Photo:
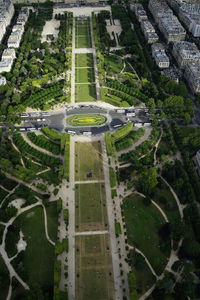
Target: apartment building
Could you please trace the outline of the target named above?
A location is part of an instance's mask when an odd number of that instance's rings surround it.
[[[96,4],[104,2],[104,3],[107,1],[95,0],[52,0],[52,2],[57,3],[73,4],[77,3],[81,4],[85,4],[96,3]],[[14,4],[15,3],[24,3],[24,4],[39,3],[37,2],[44,3],[48,1],[46,0],[12,0]]]
[[[23,33],[24,33],[24,26],[27,20],[28,20],[29,14],[29,9],[26,7],[25,7],[20,10],[17,20],[16,25],[13,26],[11,35],[9,36],[8,41],[8,48],[19,48]]]
[[[198,94],[200,94],[200,64],[196,64],[195,63],[191,64],[187,64],[185,68],[185,72],[184,75],[193,93]]]
[[[160,19],[159,26],[160,31],[162,32],[167,42],[168,43],[172,41],[176,41],[176,40],[180,41],[185,39],[186,32],[185,30],[178,20],[176,16],[173,15],[169,17],[164,17]]]
[[[5,77],[4,76],[0,76],[0,86],[2,86],[6,85],[7,82]]]
[[[173,15],[173,12],[166,2],[165,0],[150,0],[148,6],[149,10],[150,10],[152,15],[153,15],[155,22],[158,24],[161,18],[171,16]]]
[[[8,39],[7,46],[8,44],[8,48],[19,48],[21,39],[22,37],[22,31],[18,30],[15,30],[17,31],[12,32]]]
[[[190,7],[182,6],[180,7],[178,13],[178,15],[180,19],[184,24],[188,30],[190,32],[191,32],[194,37],[200,37],[200,4],[196,4],[195,9],[190,9],[189,8],[193,7],[194,8],[194,6],[188,6]],[[188,9],[186,9],[187,7]]]
[[[159,38],[155,31],[155,30],[152,24],[147,20],[141,22],[141,28],[144,34],[145,38],[146,39],[148,44],[151,44],[157,41],[158,41]]]
[[[13,3],[9,0],[0,0],[0,42],[2,41],[4,34],[5,36],[7,26],[9,25],[14,13],[14,8]]]
[[[188,42],[184,41],[175,41],[173,45],[173,48],[172,53],[180,68],[183,69],[185,68],[186,64],[197,63],[197,64],[200,63],[200,52],[195,44],[193,43]]]
[[[147,20],[148,20],[148,18],[146,12],[141,4],[135,4],[134,7],[134,11],[137,18],[139,22],[141,22]]]
[[[1,61],[0,62],[0,73],[6,72],[10,72],[15,58],[16,58],[15,50],[13,49],[5,49],[3,52]]]
[[[165,68],[169,68],[170,62],[168,56],[167,56],[164,48],[162,44],[160,43],[154,43],[151,47],[152,51],[152,55],[155,61],[159,68],[163,69]]]

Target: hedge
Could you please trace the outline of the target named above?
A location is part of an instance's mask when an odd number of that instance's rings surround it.
[[[113,143],[112,142],[111,136],[110,132],[106,132],[105,135],[105,139],[106,147],[107,155],[110,156],[114,157],[115,155],[115,148]]]
[[[125,137],[133,128],[133,124],[134,123],[130,122],[128,123],[115,132],[113,133],[112,134],[112,138],[113,142],[115,142]]]
[[[116,187],[117,183],[117,179],[115,171],[112,167],[109,167],[109,171],[110,183],[111,188],[112,188]]]

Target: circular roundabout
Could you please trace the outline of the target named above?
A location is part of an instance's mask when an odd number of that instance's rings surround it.
[[[84,114],[82,115],[74,115],[67,117],[66,122],[68,125],[73,126],[83,126],[81,127],[88,126],[98,126],[102,125],[106,123],[107,119],[104,115],[100,114]]]

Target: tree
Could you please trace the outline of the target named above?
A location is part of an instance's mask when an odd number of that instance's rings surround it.
[[[183,123],[186,125],[190,124],[192,120],[192,119],[189,113],[187,112],[186,111],[183,115]]]
[[[154,168],[151,168],[142,172],[140,177],[138,181],[139,188],[144,194],[149,195],[151,193],[158,183],[158,179],[157,169],[153,167]]]
[[[167,222],[163,224],[160,228],[158,232],[160,236],[161,237],[165,239],[166,239],[170,238],[171,232],[171,227],[169,222]]]
[[[165,295],[170,294],[173,292],[174,281],[174,277],[172,273],[166,271],[164,275],[165,275],[163,279],[157,281],[156,286],[156,287],[158,290],[162,290],[163,291]]]

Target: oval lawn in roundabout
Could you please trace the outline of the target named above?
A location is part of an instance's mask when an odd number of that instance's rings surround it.
[[[104,124],[107,120],[107,119],[104,115],[98,114],[84,114],[82,115],[75,115],[71,116],[66,119],[67,124],[71,125],[72,126],[98,126]]]

